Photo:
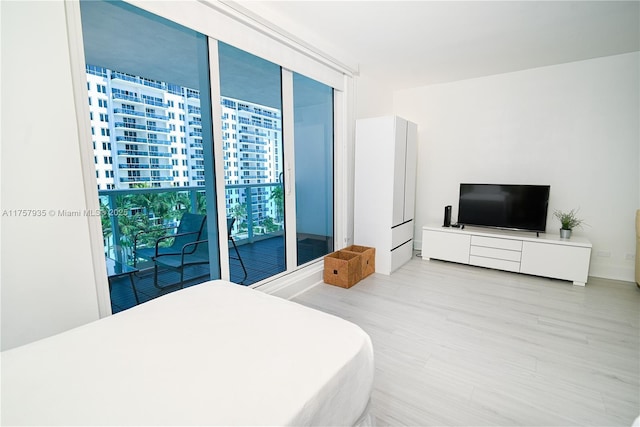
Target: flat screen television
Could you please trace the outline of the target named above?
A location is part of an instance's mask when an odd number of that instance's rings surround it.
[[[538,232],[545,232],[550,189],[550,185],[516,185],[494,184],[475,184],[461,183],[460,188],[458,215],[458,224],[463,225],[489,227],[504,229],[520,230]]]

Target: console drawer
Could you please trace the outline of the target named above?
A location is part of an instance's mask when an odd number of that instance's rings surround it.
[[[493,248],[510,250],[515,251],[522,251],[522,241],[520,240],[507,239],[486,237],[482,236],[471,236],[471,246],[480,246]]]
[[[498,259],[475,256],[470,256],[469,264],[477,266],[485,267],[507,271],[516,272],[520,272],[520,262],[511,261]]]
[[[470,255],[512,261],[520,262],[521,258],[521,252],[513,250],[499,249],[489,247],[477,246],[471,246],[470,251]]]

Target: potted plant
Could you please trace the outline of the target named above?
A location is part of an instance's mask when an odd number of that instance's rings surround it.
[[[571,231],[575,228],[579,227],[583,224],[583,220],[577,217],[577,209],[571,209],[570,211],[566,212],[558,210],[554,210],[554,216],[561,222],[560,237],[564,239],[569,239],[571,236]]]

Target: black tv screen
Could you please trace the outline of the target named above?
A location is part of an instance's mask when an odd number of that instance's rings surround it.
[[[458,223],[462,225],[493,227],[498,228],[542,232],[546,230],[546,225],[550,186],[546,185],[514,185],[492,184],[472,184],[462,183],[460,189],[458,216]]]

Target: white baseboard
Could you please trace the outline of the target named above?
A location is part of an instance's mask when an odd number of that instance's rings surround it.
[[[592,263],[589,272],[589,276],[613,280],[618,280],[622,281],[635,282],[635,271],[633,267],[610,266],[608,265],[597,265]]]

